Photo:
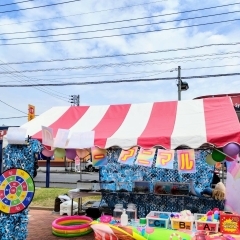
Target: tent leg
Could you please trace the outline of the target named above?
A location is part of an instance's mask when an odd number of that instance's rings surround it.
[[[46,188],[49,188],[50,184],[50,161],[51,160],[47,159],[46,164]]]

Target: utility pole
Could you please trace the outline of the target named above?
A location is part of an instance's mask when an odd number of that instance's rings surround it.
[[[72,106],[79,106],[80,104],[80,95],[71,95],[70,98],[70,102]]]
[[[178,66],[178,101],[181,101],[181,90],[182,92],[181,87],[182,89],[181,82],[182,84],[181,77],[181,66]]]

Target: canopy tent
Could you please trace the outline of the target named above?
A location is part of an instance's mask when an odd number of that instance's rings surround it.
[[[150,148],[154,146],[161,146],[167,149],[175,149],[180,146],[186,146],[192,148],[198,148],[206,144],[210,144],[220,148],[230,142],[240,143],[240,126],[230,98],[228,97],[221,97],[219,98],[211,98],[183,101],[159,102],[149,103],[133,104],[85,106],[71,107],[67,106],[63,107],[54,107],[39,116],[31,121],[21,126],[27,129],[27,135],[32,137],[41,141],[42,137],[42,126],[48,127],[52,128],[55,136],[59,129],[68,129],[72,132],[80,132],[95,131],[94,145],[103,148],[108,148],[113,146],[117,146],[124,149],[136,146],[140,146],[144,148]]]

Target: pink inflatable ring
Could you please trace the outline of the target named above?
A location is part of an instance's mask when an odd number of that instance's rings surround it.
[[[65,216],[67,217],[62,217],[57,219],[52,222],[52,231],[53,235],[61,237],[68,237],[66,238],[72,237],[76,237],[85,235],[91,232],[92,230],[90,226],[90,224],[93,220],[90,218],[86,216]]]

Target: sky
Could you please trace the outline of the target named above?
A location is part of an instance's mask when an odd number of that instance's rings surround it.
[[[80,0],[73,2],[69,0],[18,0],[7,2],[16,4],[4,6],[6,1],[1,1],[0,8],[0,125],[22,126],[27,120],[28,103],[36,107],[36,116],[55,106],[70,106],[70,95],[80,95],[80,105],[101,105],[166,101],[178,100],[177,83],[177,67],[181,66],[181,77],[218,74],[240,73],[240,44],[232,45],[225,45],[197,48],[192,47],[207,45],[239,42],[240,2],[233,0],[198,1],[190,0],[123,0],[119,1],[107,0]],[[240,92],[239,76],[229,76],[225,77],[187,79],[189,89],[181,93],[183,100],[189,100],[201,96]],[[176,79],[167,80],[120,83],[114,83],[36,87],[17,87],[15,85],[49,83],[70,83],[112,81],[130,79],[170,78]],[[223,7],[187,12],[191,10],[213,7],[222,5],[230,5]],[[30,9],[25,9],[40,6],[54,4],[64,2],[70,2],[62,4]],[[180,48],[193,48],[188,50],[162,51]],[[196,26],[196,25],[214,22],[219,23]],[[21,63],[31,60],[35,63]],[[215,15],[207,17],[199,18],[199,16]],[[7,84],[14,87],[3,87]],[[216,15],[221,13],[228,13],[223,15]],[[148,54],[136,54],[142,52]],[[138,32],[153,31],[146,33]],[[71,58],[76,60],[65,60]],[[56,59],[60,61],[49,61]],[[41,60],[46,62],[35,62]],[[112,57],[102,57],[107,55]]]

